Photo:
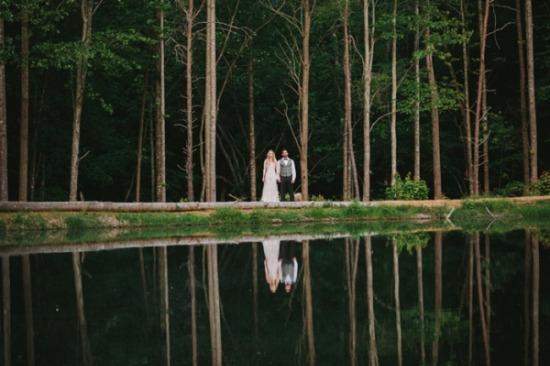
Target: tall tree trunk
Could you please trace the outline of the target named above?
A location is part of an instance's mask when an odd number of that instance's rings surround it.
[[[397,21],[397,0],[393,0],[392,26],[391,67],[391,102],[390,125],[391,147],[391,179],[390,177],[391,187],[395,186],[397,170],[397,138],[396,133],[397,111],[397,33],[396,25]]]
[[[480,55],[478,79],[474,127],[473,150],[474,148],[473,159],[473,172],[474,196],[478,196],[480,183],[479,174],[481,163],[479,148],[482,143],[480,141],[480,131],[482,120],[486,112],[483,108],[484,100],[483,94],[485,93],[485,82],[486,78],[485,74],[486,68],[486,60],[485,56],[489,13],[490,7],[490,0],[486,0],[482,18],[480,20]],[[480,18],[482,9],[481,2],[484,0],[479,0]]]
[[[250,189],[251,201],[257,201],[256,176],[256,155],[255,132],[255,127],[254,82],[254,61],[252,47],[251,45],[251,52],[249,53],[248,66],[248,82],[249,102],[249,153],[250,175]]]
[[[161,7],[157,12],[157,19],[159,28],[158,41],[158,51],[157,76],[155,86],[156,103],[155,113],[156,111],[155,122],[155,184],[155,202],[166,202],[166,180],[165,145],[165,91],[164,68],[164,9]]]
[[[531,0],[525,0],[526,32],[527,65],[527,77],[528,99],[529,122],[530,136],[530,183],[533,184],[538,180],[538,159],[537,136],[537,125],[536,102],[535,96],[534,51],[532,8],[532,4]]]
[[[28,5],[26,1],[23,1],[21,16],[21,114],[20,137],[19,175],[19,201],[27,201],[28,197],[28,164],[29,156],[28,152],[29,138],[29,24]]]
[[[468,195],[474,195],[473,176],[473,166],[471,126],[470,101],[470,79],[469,75],[470,62],[468,42],[467,37],[464,37],[462,44],[463,72],[463,85],[462,89],[463,93],[462,112],[464,136],[465,140],[464,144],[465,148],[466,166],[466,171],[465,173],[468,184]],[[460,9],[462,29],[462,34],[467,34],[466,7],[465,0],[461,0],[460,5]]]
[[[4,365],[11,365],[11,295],[11,288],[10,265],[10,257],[6,255],[2,255],[2,287],[3,297],[2,306],[3,318],[2,316],[3,323],[3,327]]]
[[[7,140],[7,126],[6,83],[5,76],[6,78],[4,59],[2,56],[0,59],[0,201],[8,201],[8,168],[7,157],[8,153]],[[0,51],[4,51],[4,18],[0,16]]]
[[[440,150],[439,125],[439,109],[438,105],[439,95],[433,62],[433,57],[434,47],[431,40],[431,38],[429,26],[426,31],[427,54],[426,55],[426,66],[428,74],[428,79],[430,91],[431,116],[432,122],[432,148],[433,170],[433,179],[434,199],[442,199],[441,163]],[[430,0],[426,0],[428,10],[430,6]],[[431,18],[430,13],[427,17]]]
[[[368,364],[374,366],[378,365],[377,349],[376,347],[374,301],[373,273],[372,252],[372,240],[371,236],[365,236],[365,241],[366,274],[367,297],[368,319],[368,324],[369,346],[368,357],[369,361]]]
[[[310,7],[310,0],[302,0],[303,14],[304,19],[303,24],[302,57],[302,76],[300,92],[300,163],[302,200],[308,200],[309,196],[308,187],[308,179],[309,175],[308,164],[309,121],[309,90],[310,68],[311,63],[310,56],[310,35],[312,11]]]
[[[419,181],[421,177],[420,170],[420,61],[418,57],[415,57],[415,106],[414,129],[414,180]],[[415,38],[415,53],[420,52],[420,30],[419,23],[420,9],[419,0],[415,0],[415,15],[417,19],[416,21]],[[424,349],[422,346],[422,351],[424,355]]]
[[[372,104],[371,99],[372,70],[374,46],[374,37],[375,1],[371,0],[365,0],[363,4],[363,25],[364,41],[363,74],[363,147],[364,152],[363,179],[363,201],[370,201],[370,180],[371,158],[371,143],[370,139],[371,125],[370,117]],[[369,12],[372,5],[372,14]],[[371,25],[371,15],[373,20]]]
[[[524,186],[527,187],[530,185],[530,152],[529,121],[527,107],[526,83],[525,50],[523,32],[522,9],[520,0],[516,0],[515,4],[516,8],[516,27],[517,33],[518,55],[520,106],[520,112],[522,136],[523,168],[523,178]]]
[[[138,132],[137,157],[136,167],[135,188],[135,202],[141,202],[141,187],[142,165],[143,146],[144,136],[145,117],[147,101],[147,93],[149,81],[149,70],[147,70],[145,74],[144,83],[144,87],[141,104],[140,113]]]
[[[21,256],[22,258],[23,290],[24,294],[25,314],[26,334],[27,366],[35,366],[35,355],[34,332],[34,324],[32,300],[32,287],[31,274],[30,259],[28,254],[27,254]]]
[[[70,184],[69,201],[76,201],[78,192],[78,178],[79,164],[81,159],[80,154],[80,140],[81,120],[84,94],[86,83],[87,69],[92,32],[92,23],[94,7],[94,0],[81,0],[82,35],[81,38],[82,45],[79,54],[79,58],[76,73],[75,97],[73,115],[73,127],[71,153],[70,178]]]
[[[309,248],[309,241],[307,240],[302,241],[302,256],[304,275],[303,287],[304,295],[304,305],[305,327],[307,343],[307,365],[312,366],[316,365],[315,341],[314,334],[313,309],[313,304],[311,278]]]
[[[396,323],[396,331],[397,353],[397,364],[400,366],[403,364],[402,341],[401,314],[400,303],[399,288],[400,284],[399,271],[399,265],[398,244],[397,239],[393,238],[392,241],[393,263],[394,290],[394,294]]]
[[[216,21],[215,17],[216,13],[215,0],[206,0],[207,13],[206,28],[206,83],[204,112],[205,118],[205,159],[204,161],[205,169],[204,173],[205,177],[205,200],[209,202],[216,202],[216,122],[217,108],[216,67]]]
[[[187,182],[187,199],[190,201],[194,201],[194,187],[193,168],[194,164],[193,159],[194,144],[193,135],[193,127],[194,123],[193,110],[193,29],[195,16],[194,11],[194,0],[188,0],[186,35],[187,39],[186,60],[186,91],[187,97],[186,101],[187,115],[187,123],[186,160],[185,167]]]

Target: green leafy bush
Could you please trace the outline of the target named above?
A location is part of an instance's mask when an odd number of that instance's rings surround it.
[[[532,185],[530,190],[532,194],[537,195],[550,195],[550,172],[546,171],[539,177],[539,178],[537,182]]]
[[[397,200],[424,200],[428,199],[429,190],[425,181],[423,180],[416,181],[411,178],[411,173],[408,173],[403,180],[400,175],[396,173],[395,180],[395,186],[389,186],[386,182],[385,197],[386,199]]]

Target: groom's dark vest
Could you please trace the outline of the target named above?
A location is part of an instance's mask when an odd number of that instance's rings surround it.
[[[289,158],[288,160],[288,164],[286,165],[284,165],[284,161],[282,158],[280,161],[280,176],[287,177],[293,176],[292,175],[292,165],[294,164],[293,160]]]

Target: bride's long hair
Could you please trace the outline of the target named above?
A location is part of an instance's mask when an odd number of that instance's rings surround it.
[[[268,163],[276,163],[277,161],[275,154],[273,150],[268,150],[265,161]]]

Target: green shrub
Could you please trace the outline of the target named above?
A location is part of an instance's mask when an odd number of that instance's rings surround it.
[[[546,171],[539,177],[539,178],[537,182],[536,182],[532,185],[530,190],[532,194],[537,195],[550,195],[550,172]]]
[[[428,199],[429,190],[425,181],[423,180],[416,181],[411,178],[411,173],[408,173],[403,181],[399,174],[396,174],[395,179],[395,186],[389,186],[386,182],[385,197],[386,199],[395,200],[424,200]]]

